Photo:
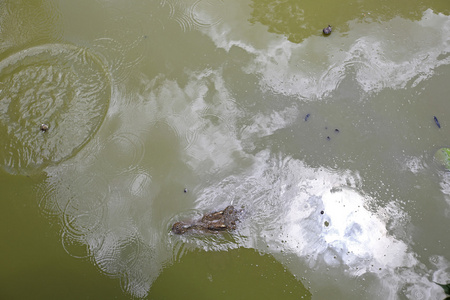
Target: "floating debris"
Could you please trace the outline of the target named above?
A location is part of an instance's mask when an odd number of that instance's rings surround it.
[[[441,126],[436,116],[434,116],[434,120],[436,124],[438,127],[439,128],[441,128]]]
[[[42,124],[40,125],[40,129],[42,132],[46,132],[49,128],[50,127],[46,124]]]
[[[329,26],[323,29],[323,34],[327,35],[331,34],[332,30],[332,29],[331,25],[327,25]]]
[[[304,120],[307,121],[309,119],[310,115],[309,113],[305,116]]]

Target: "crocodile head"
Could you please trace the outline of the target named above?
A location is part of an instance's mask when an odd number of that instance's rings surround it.
[[[183,234],[188,231],[188,230],[192,228],[192,225],[187,223],[181,222],[176,222],[172,227],[172,232],[176,234]]]

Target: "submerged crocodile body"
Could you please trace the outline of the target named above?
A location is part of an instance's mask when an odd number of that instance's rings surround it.
[[[232,206],[228,206],[223,210],[204,215],[201,219],[190,223],[184,222],[176,222],[172,227],[172,232],[176,234],[183,234],[191,230],[200,231],[200,232],[217,233],[221,231],[230,230],[236,230],[236,223],[238,220],[238,214],[241,210],[237,210]]]

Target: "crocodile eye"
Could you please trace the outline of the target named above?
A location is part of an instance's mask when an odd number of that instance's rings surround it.
[[[180,222],[178,222],[174,224],[172,228],[172,232],[176,234],[182,234],[186,232],[189,228],[189,226]]]

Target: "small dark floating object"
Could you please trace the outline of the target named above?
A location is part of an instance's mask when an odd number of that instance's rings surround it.
[[[327,138],[328,141],[331,139],[328,135]]]
[[[305,116],[304,120],[307,121],[309,119],[310,115],[309,113]]]
[[[42,124],[40,125],[40,129],[42,132],[46,132],[49,128],[50,127],[46,124]]]
[[[187,193],[188,190],[186,189],[188,188],[184,188],[184,193]]]
[[[323,209],[320,213],[321,214],[323,215],[324,213]]]
[[[327,35],[331,34],[332,30],[332,29],[331,25],[327,25],[329,26],[323,29],[323,34]]]
[[[441,128],[441,126],[436,116],[434,116],[434,120],[438,128]]]
[[[340,132],[339,129],[335,129],[335,132],[338,133]]]

